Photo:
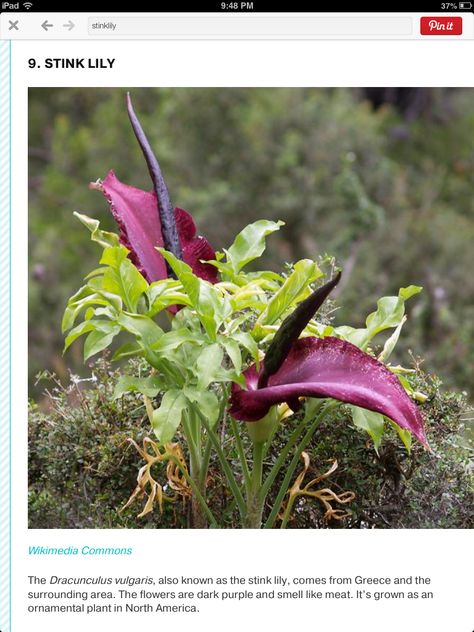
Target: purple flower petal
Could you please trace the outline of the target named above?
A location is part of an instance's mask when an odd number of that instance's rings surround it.
[[[196,227],[192,216],[184,210],[180,208],[175,208],[174,213],[183,253],[183,259],[192,269],[197,276],[214,284],[218,281],[218,271],[216,267],[202,262],[205,261],[215,260],[215,251],[207,240],[201,236],[196,236]]]
[[[132,260],[149,282],[166,278],[167,274],[165,262],[162,256],[155,250],[155,246],[163,246],[163,242],[157,209],[156,195],[151,192],[146,192],[120,182],[112,169],[101,184],[101,189],[110,205],[111,211],[119,227],[119,237],[122,244],[129,249]]]
[[[268,386],[258,389],[258,375],[254,365],[245,372],[248,390],[244,390],[234,383],[229,413],[237,419],[245,421],[256,421],[264,417],[272,406],[279,403],[288,402],[302,396],[308,397],[331,398],[383,414],[391,419],[401,427],[412,432],[420,442],[426,445],[426,439],[421,415],[415,404],[406,393],[397,377],[380,362],[350,343],[333,337],[321,339],[312,337],[301,338],[295,343],[280,369],[268,379]]]
[[[158,211],[157,199],[154,192],[146,192],[120,182],[113,171],[109,172],[100,187],[92,186],[102,190],[110,205],[111,211],[119,227],[119,235],[121,243],[130,250],[130,258],[149,282],[160,280],[168,276],[165,262],[161,254],[156,250],[156,246],[163,247],[163,240]],[[215,258],[215,252],[205,238],[196,236],[196,228],[192,218],[185,210],[176,208],[174,213],[184,261],[189,264],[196,275],[213,283],[217,282],[217,271],[214,266],[202,263],[201,260],[211,260]]]

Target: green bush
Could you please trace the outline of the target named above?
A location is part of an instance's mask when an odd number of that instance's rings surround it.
[[[149,432],[149,424],[142,401],[133,394],[126,395],[119,402],[112,401],[113,385],[120,375],[103,361],[94,364],[90,381],[81,381],[73,375],[69,386],[64,388],[54,375],[43,375],[52,384],[40,403],[30,402],[29,439],[29,523],[31,528],[113,528],[154,527],[160,520],[155,516],[140,521],[136,520],[137,509],[121,511],[136,484],[139,461],[136,451],[127,441],[130,437],[140,443]],[[163,520],[172,519],[167,512]]]
[[[157,510],[143,518],[136,518],[145,503],[139,500],[124,511],[120,511],[135,488],[137,473],[144,462],[127,440],[131,438],[139,444],[152,433],[140,395],[128,394],[114,402],[111,395],[120,374],[103,359],[91,366],[91,375],[85,382],[72,375],[70,383],[66,388],[50,375],[44,375],[49,387],[40,403],[30,402],[29,439],[29,527],[35,528],[184,528],[188,523],[188,505],[181,500],[164,504],[163,516]],[[308,480],[328,469],[328,460],[338,459],[339,468],[322,485],[338,493],[351,490],[356,496],[350,507],[352,515],[341,522],[325,522],[323,506],[318,501],[303,499],[297,502],[289,526],[297,528],[468,528],[474,526],[472,496],[472,473],[469,468],[469,448],[462,441],[462,419],[467,413],[465,395],[444,393],[438,379],[429,377],[417,368],[418,387],[429,397],[423,407],[432,454],[416,444],[409,455],[396,436],[388,434],[378,455],[364,433],[348,422],[343,409],[321,427],[308,451],[311,461]],[[228,527],[234,527],[235,514],[216,464],[211,462],[208,484],[211,507]],[[126,368],[129,375],[143,370],[139,363],[133,362]],[[166,484],[165,470],[158,468],[154,475],[159,482]],[[282,439],[294,423],[293,417],[281,430]],[[269,459],[277,457],[278,447],[276,442]],[[231,461],[236,455],[227,454]]]
[[[430,377],[418,369],[417,380],[419,388],[428,398],[422,409],[426,422],[428,439],[433,453],[428,452],[419,443],[413,444],[410,455],[394,433],[383,442],[378,455],[364,433],[357,431],[341,413],[320,428],[317,442],[310,451],[312,463],[318,467],[312,474],[323,472],[326,461],[337,457],[340,466],[329,480],[329,485],[338,493],[348,490],[354,492],[355,500],[350,506],[353,515],[340,525],[336,523],[329,526],[352,528],[472,528],[474,524],[472,460],[472,448],[466,443],[463,420],[468,413],[465,394],[443,393],[441,381],[435,377]],[[301,500],[292,526],[298,527],[325,526],[320,507],[315,507],[313,501]]]

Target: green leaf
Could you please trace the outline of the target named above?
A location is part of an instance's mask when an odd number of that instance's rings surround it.
[[[121,311],[122,303],[120,297],[103,292],[92,292],[80,300],[74,301],[70,300],[63,316],[62,323],[62,331],[64,332],[73,327],[78,316],[83,310],[93,306],[102,306],[109,311],[103,313],[110,318],[116,319]]]
[[[111,360],[115,361],[123,358],[127,358],[136,355],[140,354],[144,351],[141,346],[135,343],[126,343],[118,348],[114,353]]]
[[[232,363],[237,373],[241,373],[242,363],[242,358],[240,348],[237,342],[234,338],[227,338],[223,336],[219,337],[219,341],[224,348]]]
[[[406,315],[404,315],[401,320],[396,329],[386,341],[382,351],[378,357],[378,360],[382,362],[386,362],[393,351],[397,343],[403,326],[407,319]]]
[[[304,421],[308,424],[312,422],[316,417],[321,410],[321,408],[324,404],[325,400],[317,398],[307,398],[304,405]]]
[[[247,226],[238,234],[230,248],[226,251],[227,261],[231,263],[235,275],[246,265],[253,260],[261,256],[265,249],[265,237],[278,230],[285,223],[280,221],[276,222],[265,220],[260,220]]]
[[[397,374],[397,376],[399,380],[403,387],[410,396],[413,397],[414,391],[414,390],[410,382],[405,375],[401,374],[398,373],[398,371],[393,369],[393,367],[388,367],[393,373]]]
[[[407,300],[413,296],[419,293],[423,290],[423,287],[421,286],[410,285],[410,286],[404,288],[400,288],[399,291],[399,296],[402,300],[406,301]]]
[[[315,335],[322,338],[327,337],[333,335],[335,330],[333,326],[331,325],[316,322],[315,320],[311,320],[306,327],[304,331],[309,335]]]
[[[129,259],[125,259],[120,265],[119,272],[127,303],[130,307],[130,311],[135,311],[140,296],[146,292],[148,288],[148,284],[143,276]]]
[[[71,330],[67,337],[65,338],[65,342],[63,352],[64,353],[75,340],[84,334],[95,330],[96,326],[94,321],[84,321]]]
[[[156,248],[163,256],[169,264],[179,280],[182,284],[185,292],[189,298],[192,305],[195,309],[199,302],[200,282],[199,284],[200,279],[192,271],[191,267],[181,260],[176,258],[173,254],[167,251],[163,248]]]
[[[65,309],[62,320],[61,327],[63,333],[73,327],[78,314],[81,310],[80,304],[87,304],[87,301],[94,295],[94,291],[87,285],[80,288],[73,296],[69,298],[66,309]]]
[[[216,377],[216,381],[230,382],[234,382],[240,386],[244,391],[247,387],[246,379],[243,373],[238,374],[234,371],[229,371],[229,373],[226,380],[222,379],[221,381],[217,375]],[[258,367],[257,370],[259,370]]]
[[[366,320],[366,325],[369,336],[369,340],[385,329],[398,326],[404,315],[405,311],[405,301],[412,296],[420,292],[422,288],[418,286],[410,286],[406,288],[401,288],[398,296],[390,296],[379,299],[377,303],[377,310],[369,315]]]
[[[162,336],[164,332],[153,320],[144,315],[132,314],[126,312],[122,312],[117,320],[118,324],[126,331],[133,335],[142,343],[145,348],[152,348]]]
[[[81,323],[73,329],[70,332],[66,338],[63,353],[67,350],[72,343],[78,338],[83,335],[90,332],[98,331],[104,334],[109,334],[116,329],[116,323],[104,320],[91,319]]]
[[[246,272],[245,278],[250,282],[257,280],[260,282],[261,286],[269,290],[273,291],[277,291],[281,284],[284,282],[285,278],[281,275],[273,271],[257,271],[255,272]],[[243,275],[239,275],[239,279],[240,277]]]
[[[368,342],[367,337],[367,329],[363,328],[358,328],[358,329],[348,326],[341,326],[334,329],[334,333],[340,338],[349,342],[362,349],[365,348]]]
[[[236,332],[240,331],[240,327],[245,323],[246,323],[254,317],[253,313],[249,311],[244,312],[237,315],[233,315],[232,319],[228,322],[225,331],[227,335],[231,336]]]
[[[203,338],[204,336],[207,342],[208,338],[202,330],[202,324],[196,311],[191,307],[184,307],[174,315],[171,325],[173,330],[184,328],[186,328],[198,337]]]
[[[411,285],[405,288],[400,288],[398,296],[389,296],[380,298],[377,303],[377,310],[368,315],[366,322],[366,328],[355,329],[350,327],[343,326],[335,329],[335,334],[357,346],[362,349],[365,349],[371,340],[378,334],[384,330],[390,328],[398,328],[404,318],[405,312],[405,301],[422,290],[420,286]],[[392,351],[399,337],[395,335],[393,339],[388,345],[388,351]]]
[[[216,334],[219,327],[224,320],[232,311],[229,303],[226,302],[223,294],[219,292],[218,288],[208,282],[197,277],[188,265],[160,247],[159,251],[168,262],[176,275],[181,282],[193,308],[195,309],[202,324],[211,340],[216,340]]]
[[[164,354],[168,353],[173,350],[178,348],[185,343],[189,343],[197,345],[201,345],[203,343],[203,339],[198,337],[192,332],[185,328],[181,328],[163,334],[156,344],[152,344],[152,349],[157,352]]]
[[[323,275],[316,263],[308,259],[304,259],[295,263],[293,271],[281,287],[271,299],[262,313],[258,318],[256,325],[256,330],[261,325],[272,325],[289,309],[308,296],[311,292],[310,282],[311,283]]]
[[[225,262],[221,261],[213,260],[208,262],[208,264],[213,266],[217,268],[223,277],[226,276],[232,278],[234,275],[233,269],[230,263]],[[219,255],[224,256],[224,253],[216,253],[216,258],[218,254]]]
[[[91,233],[91,240],[100,244],[104,248],[112,246],[119,246],[119,239],[117,234],[101,230],[99,227],[100,223],[98,220],[91,218],[86,215],[75,212],[73,213],[79,220],[79,221],[89,229]]]
[[[118,316],[122,311],[123,305],[122,298],[115,294],[101,290],[98,290],[97,293],[99,297],[106,301],[108,305],[112,307],[117,315]],[[104,304],[98,301],[97,301],[97,304]]]
[[[256,364],[257,371],[259,371],[259,350],[258,346],[256,342],[251,335],[247,332],[243,332],[239,331],[232,334],[233,338],[242,346],[249,352]]]
[[[118,245],[118,246],[106,248],[104,251],[100,260],[100,264],[111,267],[115,269],[118,269],[121,263],[127,258],[128,254],[128,250],[122,245]]]
[[[388,419],[388,420],[392,426],[397,432],[407,451],[409,455],[411,451],[412,437],[411,432],[407,430],[402,428],[392,420]]]
[[[223,357],[223,351],[220,345],[215,343],[204,348],[198,357],[196,362],[196,366],[198,381],[198,389],[206,389],[213,380],[216,373],[218,372],[222,365]]]
[[[208,335],[212,340],[216,339],[217,331],[227,316],[233,312],[229,302],[225,301],[224,296],[211,284],[206,281],[200,280],[199,300],[196,309],[200,320]]]
[[[395,296],[387,296],[380,298],[377,302],[377,310],[368,315],[366,322],[366,326],[371,338],[384,329],[397,326],[403,314],[403,301]]]
[[[228,384],[232,382],[239,384],[243,389],[247,388],[245,376],[241,373],[237,373],[234,368],[228,369],[221,368],[216,371],[213,377],[213,383],[221,383]]]
[[[84,317],[85,319],[92,318],[92,316],[104,316],[110,320],[116,321],[118,315],[115,309],[110,305],[103,307],[97,307],[95,308],[89,307]]]
[[[381,443],[384,432],[384,415],[355,406],[349,406],[350,410],[351,410],[353,422],[355,426],[364,430],[367,432],[373,441],[375,449],[377,453]]]
[[[196,406],[198,414],[203,416],[207,421],[211,429],[213,429],[218,421],[220,408],[218,398],[214,392],[186,387],[184,392],[187,398],[195,408]]]
[[[119,263],[117,268],[113,267],[109,267],[103,275],[103,289],[116,295],[121,296],[127,307],[128,311],[135,312],[137,308],[137,304],[140,296],[146,292],[148,288],[148,283],[131,261],[128,259],[124,259]]]
[[[153,412],[152,425],[155,434],[161,443],[165,443],[172,440],[178,427],[181,423],[183,412],[186,407],[188,402],[182,390],[178,389],[171,389],[165,393],[162,399],[160,407]]]
[[[147,294],[149,309],[147,313],[148,316],[152,317],[161,311],[172,305],[191,305],[191,303],[187,296],[181,291],[182,287],[181,283],[167,278],[166,280],[158,281],[151,284],[148,289]]]
[[[160,377],[156,375],[152,375],[145,378],[141,378],[133,376],[127,376],[125,375],[120,377],[115,387],[113,395],[114,400],[119,398],[128,392],[139,392],[149,397],[155,397],[160,391],[163,385]]]
[[[249,309],[249,308],[261,312],[266,307],[267,301],[266,293],[261,286],[261,283],[257,280],[239,287],[232,295],[230,299],[233,311],[239,311]]]
[[[87,280],[91,279],[98,276],[102,276],[106,270],[107,269],[104,265],[103,267],[100,267],[93,270],[84,277],[86,281]]]
[[[90,291],[98,292],[103,290],[103,275],[99,275],[101,276],[96,276],[88,280],[88,287],[92,290]],[[104,275],[108,268],[104,267]]]
[[[120,326],[113,326],[110,332],[98,330],[92,331],[87,337],[84,344],[84,359],[85,361],[97,353],[108,347],[114,338],[120,331]]]
[[[62,317],[61,328],[62,333],[64,333],[73,327],[78,313],[81,310],[76,307],[67,306]]]
[[[93,291],[90,287],[89,285],[84,285],[74,294],[68,299],[68,304],[73,304],[79,302],[83,299],[90,295]]]

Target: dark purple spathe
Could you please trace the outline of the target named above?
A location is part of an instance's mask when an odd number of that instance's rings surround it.
[[[332,337],[322,338],[308,337],[297,340],[279,370],[269,378],[267,387],[258,388],[258,374],[254,365],[245,372],[247,391],[234,383],[230,404],[230,414],[240,421],[257,421],[264,417],[272,406],[284,402],[291,404],[300,397],[333,398],[342,402],[358,406],[385,415],[401,427],[413,433],[422,444],[427,444],[421,415],[416,405],[408,396],[397,377],[380,362],[351,343]]]
[[[130,250],[130,258],[149,282],[165,279],[168,275],[165,261],[156,248],[164,246],[160,217],[155,191],[147,192],[123,183],[118,179],[113,171],[110,171],[100,185],[94,184],[92,188],[100,188],[110,205],[111,211],[120,229],[119,237],[122,244]],[[217,271],[215,267],[201,262],[215,259],[215,252],[206,239],[196,235],[196,227],[191,215],[182,209],[176,207],[173,211],[184,261],[189,264],[196,275],[212,283],[217,282]]]

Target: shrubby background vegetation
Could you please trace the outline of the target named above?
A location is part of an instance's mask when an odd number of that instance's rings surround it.
[[[65,387],[47,375],[48,397],[40,405],[30,402],[29,523],[34,528],[185,528],[189,517],[189,506],[179,498],[173,503],[164,503],[162,515],[157,509],[143,518],[137,518],[145,502],[142,498],[124,510],[124,505],[134,489],[138,470],[145,463],[127,440],[132,439],[139,445],[151,432],[142,397],[136,393],[131,393],[116,401],[112,400],[114,386],[121,374],[102,358],[93,368],[94,379],[86,390],[74,379]],[[339,465],[336,471],[315,488],[331,488],[337,495],[350,490],[356,496],[348,508],[352,514],[341,522],[324,520],[325,508],[316,499],[301,499],[296,503],[289,528],[473,528],[472,481],[469,464],[470,452],[460,439],[466,403],[462,395],[442,393],[438,380],[429,377],[418,368],[416,381],[429,398],[422,408],[434,457],[417,443],[408,454],[395,433],[387,433],[378,455],[366,435],[351,423],[349,411],[344,407],[329,417],[316,434],[307,451],[311,460],[306,482],[325,472],[336,458]],[[223,478],[218,461],[216,456],[211,460],[208,482],[209,503],[220,524],[228,528],[237,528],[239,524],[237,508],[231,503],[227,482]],[[228,459],[238,471],[238,456],[232,450],[231,435],[224,430],[221,441],[227,448]],[[166,480],[165,464],[153,466],[152,476],[163,484]],[[295,422],[282,424],[278,434],[283,446]],[[265,461],[268,466],[278,457],[280,445],[277,441]],[[133,360],[126,368],[128,374],[137,373],[140,364]],[[267,517],[274,500],[274,491],[264,512]],[[184,443],[178,430],[177,440]]]
[[[283,219],[287,227],[272,238],[263,265],[280,270],[284,262],[329,253],[344,268],[344,278],[334,294],[338,307],[335,321],[360,327],[379,296],[397,293],[399,287],[414,283],[425,288],[409,305],[409,320],[391,361],[410,365],[410,351],[423,358],[422,369],[440,376],[445,386],[472,399],[474,378],[474,183],[474,94],[472,90],[414,89],[133,89],[134,105],[162,165],[174,203],[192,212],[200,229],[217,249],[225,248],[242,227],[258,218]],[[60,320],[67,299],[95,264],[97,253],[88,233],[71,214],[75,210],[99,219],[105,229],[116,230],[103,196],[86,186],[113,168],[122,181],[146,189],[152,188],[143,159],[128,122],[122,89],[31,89],[29,118],[30,390],[32,398],[31,473],[31,526],[134,526],[136,511],[117,517],[116,510],[133,488],[138,458],[129,449],[125,457],[117,448],[138,420],[134,415],[128,423],[109,409],[104,395],[93,416],[83,416],[77,400],[71,408],[64,393],[64,416],[58,415],[51,397],[42,395],[47,384],[34,381],[38,371],[52,370],[63,384],[69,383],[69,372],[90,378],[90,368],[83,366],[80,342],[63,358]],[[420,524],[421,495],[414,494],[412,515],[383,515],[377,526],[423,526],[464,526],[468,519],[459,499],[451,501],[454,509],[435,515],[430,503]],[[458,408],[446,408],[443,423],[459,432],[463,395],[442,395],[436,386],[433,407],[452,397]],[[374,487],[362,491],[371,503],[386,503],[378,488],[383,482],[372,448]],[[446,455],[466,470],[466,453],[453,450],[459,440],[446,440]],[[95,443],[100,438],[106,444],[112,418],[119,424],[106,445]],[[360,442],[359,450],[364,450],[366,438],[351,427]],[[417,484],[421,493],[429,480],[422,475]],[[90,440],[95,447],[94,458],[86,455]],[[460,497],[468,493],[458,479]],[[119,483],[107,468],[116,468]],[[90,525],[91,506],[96,512]]]

